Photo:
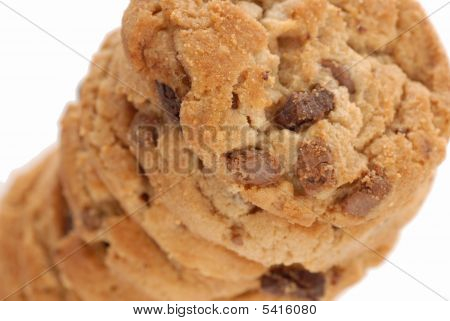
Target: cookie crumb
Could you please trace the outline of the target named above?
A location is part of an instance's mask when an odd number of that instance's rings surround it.
[[[340,86],[343,86],[347,88],[350,94],[354,94],[356,91],[355,83],[351,77],[349,70],[337,62],[337,61],[329,59],[323,59],[321,63],[322,66],[326,68],[330,69],[331,72],[333,76],[338,82]]]
[[[372,209],[379,205],[384,198],[388,195],[391,190],[391,186],[382,168],[378,166],[372,166],[368,173],[358,181],[356,190],[343,199],[342,205],[344,210],[345,211],[350,214],[363,217],[368,215]]]
[[[288,266],[280,265],[271,267],[268,273],[262,276],[261,281],[261,287],[263,291],[276,295],[286,295],[298,298],[305,298],[311,300],[318,300],[325,294],[325,276],[321,273],[313,273],[308,271],[298,264]]]
[[[304,126],[309,126],[314,122],[324,118],[335,107],[334,102],[334,94],[328,90],[318,85],[311,91],[296,92],[291,94],[284,106],[277,113],[275,119],[276,123],[287,129],[296,130]]]
[[[156,80],[156,85],[158,93],[164,108],[171,116],[179,121],[180,117],[181,101],[174,90],[169,86]]]
[[[298,150],[297,168],[296,171],[298,179],[306,194],[312,195],[326,188],[333,187],[336,183],[336,178],[335,169],[333,165],[333,156],[330,149],[323,140],[318,138],[311,141],[301,143]]]
[[[281,176],[281,168],[278,161],[267,152],[265,151],[254,149],[247,149],[231,152],[226,155],[227,168],[231,173],[236,183],[248,186],[258,186],[262,187],[272,185],[277,183]]]

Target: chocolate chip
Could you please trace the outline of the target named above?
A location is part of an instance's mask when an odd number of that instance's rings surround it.
[[[251,215],[256,214],[263,211],[260,207],[256,206],[252,206],[250,210],[247,213],[247,215]]]
[[[239,96],[235,93],[233,91],[232,98],[232,109],[238,109],[239,107]]]
[[[331,72],[333,76],[338,82],[340,86],[343,86],[347,88],[350,94],[354,94],[356,92],[356,88],[354,83],[349,72],[349,70],[344,67],[337,62],[333,60],[328,59],[324,59],[321,63],[323,67],[330,69]]]
[[[274,184],[278,182],[281,176],[281,168],[277,160],[271,156],[268,152],[255,149],[246,149],[232,152],[226,155],[227,167],[236,182],[248,186],[266,186]]]
[[[174,118],[178,120],[180,117],[181,101],[174,90],[166,84],[156,81],[156,85],[157,89],[159,95],[163,106],[168,113]]]
[[[311,125],[314,122],[324,118],[330,111],[334,109],[334,94],[321,86],[316,86],[312,91],[296,92],[292,94],[282,108],[278,112],[275,118],[276,122],[283,127],[292,130],[296,130],[302,127]]]
[[[311,141],[301,143],[298,150],[298,155],[296,172],[301,186],[302,186],[306,194],[312,195],[336,184],[336,180],[335,169],[333,165],[333,156],[329,148],[322,139],[315,139]]]
[[[313,300],[318,300],[325,294],[325,276],[321,273],[313,273],[308,271],[298,264],[288,266],[278,265],[271,268],[268,273],[262,276],[261,281],[261,286],[262,290],[275,295],[284,295]]]
[[[148,193],[144,192],[140,194],[140,198],[144,203],[149,204],[150,200],[150,195]]]
[[[270,71],[264,71],[262,74],[262,79],[266,81],[268,80],[270,75]]]
[[[235,245],[242,246],[244,243],[243,236],[245,232],[242,226],[238,225],[234,225],[230,227],[231,236],[231,240]]]
[[[374,208],[388,195],[391,190],[391,186],[382,168],[378,166],[372,166],[368,172],[357,182],[355,190],[344,198],[342,205],[345,212],[356,216],[366,216]]]
[[[157,126],[159,123],[158,119],[155,116],[141,112],[137,112],[131,123],[130,128],[130,137],[131,141],[136,147],[143,148],[148,148],[153,147],[157,145],[158,137],[158,133]]]

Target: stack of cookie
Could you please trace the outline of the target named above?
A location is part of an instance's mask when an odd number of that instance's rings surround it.
[[[402,226],[414,215],[428,193],[436,167],[443,159],[450,130],[450,75],[447,59],[428,21],[419,22],[425,15],[415,1],[333,0],[239,1],[133,0],[124,16],[122,30],[108,36],[82,86],[79,101],[69,106],[63,118],[60,145],[29,172],[17,178],[2,201],[0,219],[0,296],[10,299],[155,300],[328,300],[362,277],[367,268],[380,262],[392,246]]]

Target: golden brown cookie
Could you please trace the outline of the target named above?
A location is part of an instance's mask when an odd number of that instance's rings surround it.
[[[207,167],[241,192],[246,201],[295,223],[310,227],[316,221],[332,221],[338,227],[358,225],[378,217],[389,216],[391,204],[396,204],[431,177],[437,165],[442,161],[449,132],[450,73],[446,55],[422,9],[415,1],[334,0],[280,1],[163,1],[132,1],[125,16],[122,33],[126,52],[135,69],[146,82],[147,106],[138,106],[142,111],[164,109],[173,121],[183,125],[183,137]]]
[[[450,74],[447,58],[422,9],[413,0],[303,0],[265,1],[132,0],[123,18],[122,29],[107,36],[81,89],[79,100],[68,107],[62,119],[60,145],[37,165],[18,178],[0,202],[0,296],[10,299],[55,300],[330,300],[363,277],[368,268],[381,262],[395,242],[402,227],[415,215],[428,193],[437,165],[442,161],[450,131]]]
[[[2,259],[0,266],[2,278],[0,289],[0,295],[1,299],[61,300],[69,298],[71,294],[62,286],[58,270],[50,268],[56,263],[52,255],[67,226],[66,217],[67,207],[61,193],[59,177],[59,159],[56,153],[52,152],[43,158],[31,169],[17,178],[14,184],[3,199],[0,209],[0,255]]]
[[[231,189],[223,182],[207,175],[197,168],[198,162],[189,146],[185,144],[179,128],[165,124],[163,116],[150,112],[137,112],[139,100],[133,101],[127,94],[131,89],[106,74],[99,78],[95,74],[87,80],[87,85],[95,94],[82,96],[83,116],[81,120],[81,127],[90,150],[89,159],[94,162],[99,175],[123,207],[130,212],[142,207],[142,201],[150,201],[149,208],[162,206],[177,215],[183,227],[206,239],[268,266],[283,264],[287,266],[299,263],[314,271],[326,271],[339,263],[346,262],[368,250],[355,243],[355,237],[372,248],[377,248],[387,239],[394,240],[402,221],[414,214],[426,193],[430,180],[407,199],[408,205],[391,211],[391,218],[381,217],[355,227],[342,230],[333,225],[331,221],[318,223],[310,228],[294,225],[268,213],[243,200],[238,191]],[[112,56],[108,69],[130,83],[140,77],[128,69],[126,60],[119,45],[117,51]],[[354,187],[356,192],[362,193],[377,180],[381,182],[381,194],[385,190],[381,172],[375,167],[367,175],[360,187]],[[186,153],[186,162],[192,165],[184,175],[177,170],[176,158]],[[153,192],[139,201],[135,191]],[[313,145],[313,152],[323,153],[324,149],[318,143]],[[139,210],[137,216],[151,216],[152,211]],[[156,161],[154,168],[145,163],[148,159]],[[147,176],[140,175],[139,166]],[[125,180],[130,183],[126,186],[120,183]],[[305,158],[305,166],[312,162]],[[338,254],[333,256],[325,255],[332,252]],[[151,195],[157,195],[156,200],[152,199]],[[150,168],[155,171],[145,172]],[[159,229],[153,226],[155,232]],[[350,198],[346,203],[351,204]],[[164,229],[158,231],[163,234]]]

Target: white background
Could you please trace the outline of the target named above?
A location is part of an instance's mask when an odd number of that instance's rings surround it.
[[[128,0],[64,0],[1,0],[0,6],[0,182],[5,182],[13,169],[22,166],[48,146],[57,140],[59,118],[67,102],[75,99],[77,85],[87,72],[88,62],[7,8],[2,4],[7,4],[84,56],[90,58],[98,48],[105,34],[120,25],[122,13],[128,4]],[[450,156],[440,168],[433,190],[420,214],[403,232],[399,243],[389,259],[399,267],[445,297],[450,299],[450,232]],[[441,300],[437,295],[390,264],[386,263],[374,270],[359,284],[342,296],[341,300]],[[431,17],[446,47],[450,51],[450,4]],[[449,1],[421,1],[429,13]]]

